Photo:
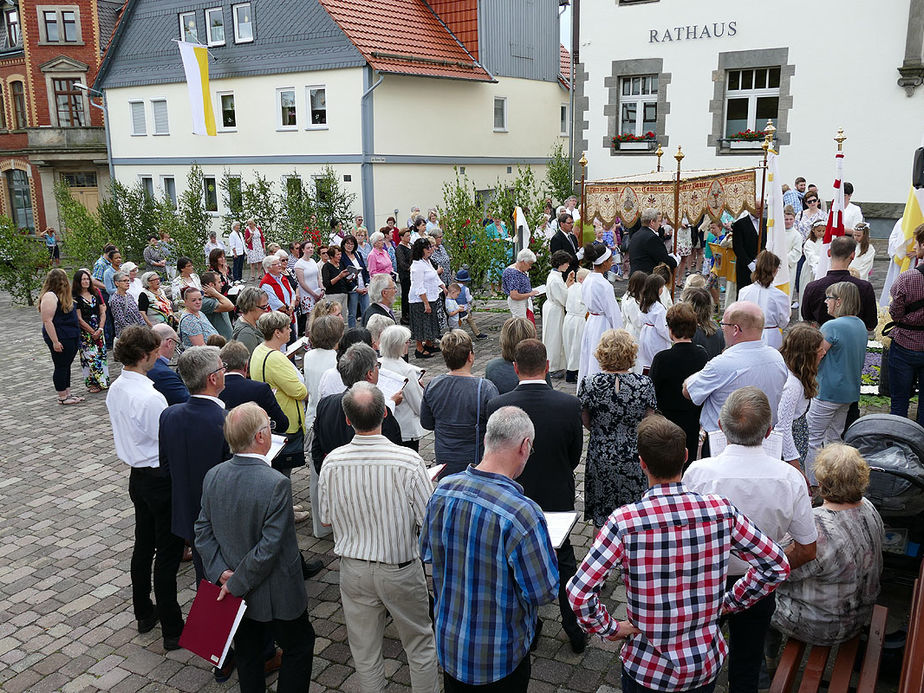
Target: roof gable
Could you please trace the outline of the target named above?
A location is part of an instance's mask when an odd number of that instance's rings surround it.
[[[560,71],[559,80],[566,89],[570,89],[571,69],[571,55],[567,48],[562,44],[560,44]]]
[[[319,0],[371,66],[379,72],[482,81],[493,81],[493,77],[478,62],[435,11],[422,0]],[[477,38],[477,20],[474,33]],[[469,4],[467,0],[457,4]]]

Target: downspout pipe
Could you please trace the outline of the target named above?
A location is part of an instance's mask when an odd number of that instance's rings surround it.
[[[375,218],[374,179],[372,158],[374,153],[374,106],[373,91],[383,83],[384,75],[380,76],[376,82],[372,85],[373,69],[368,65],[364,68],[363,81],[365,89],[361,97],[361,131],[362,159],[360,175],[364,224],[370,229],[376,229],[380,226]]]

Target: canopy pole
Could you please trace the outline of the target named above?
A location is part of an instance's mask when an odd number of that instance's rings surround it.
[[[681,223],[679,215],[680,213],[679,205],[681,174],[681,162],[685,157],[679,144],[678,149],[674,157],[677,162],[677,169],[674,190],[674,222],[673,245],[673,253],[676,257],[677,251],[677,237]],[[672,272],[671,293],[672,300],[673,300],[676,283],[676,276],[677,268]]]
[[[581,217],[580,224],[580,233],[579,238],[582,247],[585,239],[583,237],[584,235],[583,228],[585,223],[586,215],[585,188],[586,167],[588,162],[586,158],[586,153],[582,152],[582,156],[579,161],[582,171],[580,186],[580,213]]]
[[[761,193],[760,202],[758,208],[759,231],[758,246],[758,254],[764,244],[764,236],[766,229],[764,219],[765,197],[765,192],[767,171],[768,153],[772,144],[773,134],[775,130],[771,120],[768,120],[767,125],[764,131],[765,137],[761,147],[763,151]]]

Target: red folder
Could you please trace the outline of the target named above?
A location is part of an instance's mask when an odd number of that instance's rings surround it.
[[[246,604],[241,598],[228,594],[219,602],[217,598],[220,592],[220,587],[206,580],[202,580],[189,613],[179,641],[180,646],[201,657],[219,668],[223,665],[234,636],[246,609]]]

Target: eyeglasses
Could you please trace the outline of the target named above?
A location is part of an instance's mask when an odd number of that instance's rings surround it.
[[[529,457],[533,454],[534,450],[534,443],[528,438],[524,439],[527,444],[529,448],[529,453],[527,457]]]
[[[839,297],[825,294],[825,300],[839,300]]]
[[[817,197],[816,199],[814,199],[806,200],[806,203],[809,204],[817,203],[818,201]]]
[[[209,375],[211,375],[220,372],[224,372],[227,370],[227,366],[223,365],[209,373]]]
[[[270,419],[268,424],[261,427],[257,432],[258,433],[268,429],[272,432],[276,429],[276,423],[274,420]]]
[[[725,327],[733,327],[737,328],[739,327],[737,324],[733,323],[719,322],[720,326]]]
[[[269,312],[271,309],[268,303],[261,305],[257,306],[258,308],[264,312]]]

